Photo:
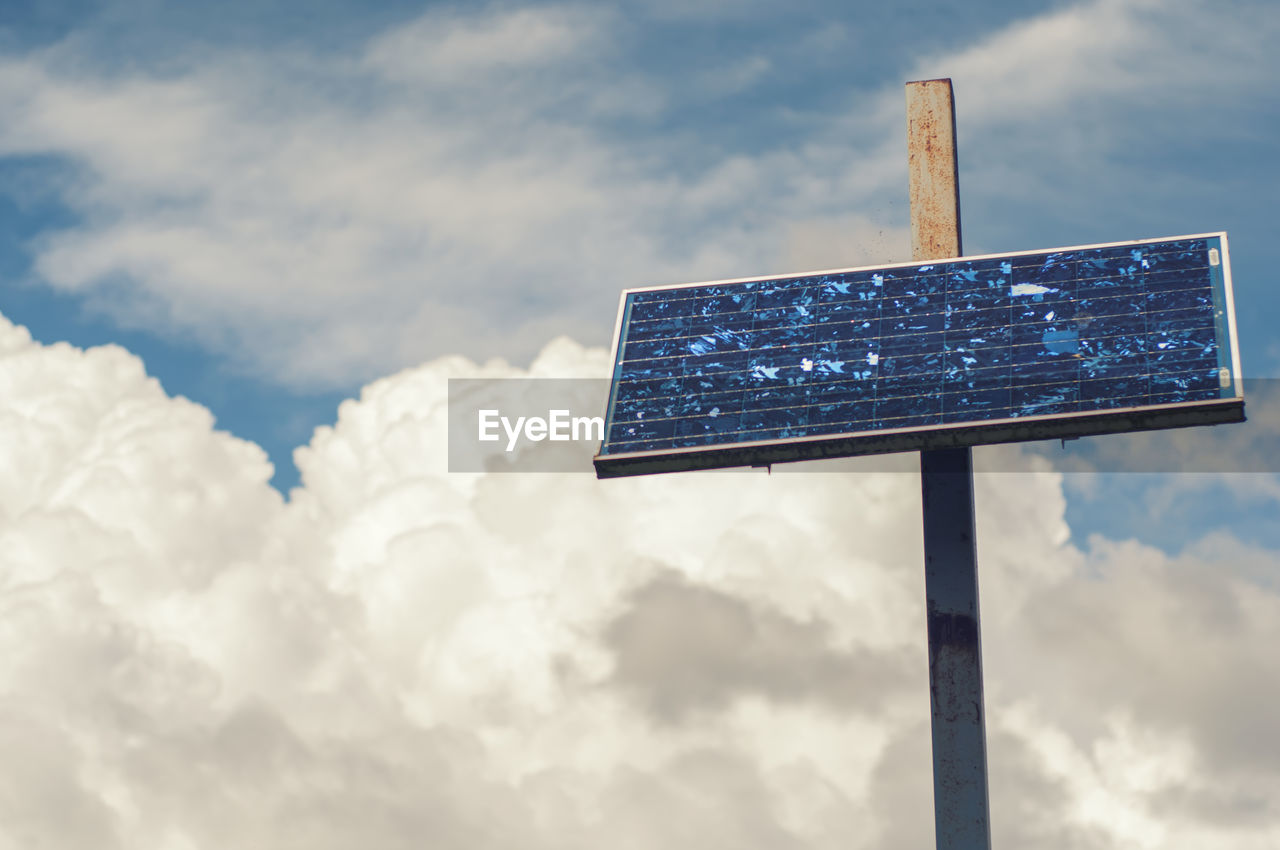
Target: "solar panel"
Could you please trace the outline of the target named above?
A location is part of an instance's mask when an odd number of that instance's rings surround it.
[[[594,463],[600,477],[746,465],[1239,421],[1244,418],[1225,232],[1219,233],[791,275],[628,290],[623,293],[604,440]]]

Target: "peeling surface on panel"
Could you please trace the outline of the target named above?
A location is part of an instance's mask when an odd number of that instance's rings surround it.
[[[754,280],[631,291],[625,295],[606,434],[601,456],[801,439],[1184,404],[1221,401],[1236,396],[1223,266],[1212,262],[1226,251],[1221,234],[1147,242]],[[1224,388],[1222,369],[1234,378]]]

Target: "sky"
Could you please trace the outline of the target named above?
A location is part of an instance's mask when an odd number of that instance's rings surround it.
[[[619,291],[627,287],[886,263],[908,259],[904,82],[950,76],[955,84],[964,250],[974,254],[1228,231],[1249,423],[1204,429],[977,450],[976,488],[993,846],[1044,849],[1280,847],[1280,609],[1280,426],[1278,290],[1267,268],[1274,244],[1280,12],[1272,3],[1132,0],[865,4],[821,0],[469,4],[272,0],[172,5],[149,0],[0,4],[0,654],[0,848],[410,847],[471,848],[917,848],[933,841],[919,477],[873,465],[597,481],[592,475],[449,471],[449,379],[607,377]]]

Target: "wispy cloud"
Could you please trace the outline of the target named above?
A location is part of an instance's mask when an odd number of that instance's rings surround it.
[[[901,89],[851,92],[847,109],[820,117],[800,145],[785,141],[764,149],[716,137],[717,156],[690,156],[664,140],[664,117],[681,90],[671,81],[617,62],[628,24],[619,16],[581,5],[486,11],[433,11],[341,55],[200,53],[182,68],[164,73],[85,67],[73,41],[2,63],[0,97],[10,118],[0,136],[3,151],[65,156],[79,168],[63,199],[81,218],[76,226],[47,234],[34,245],[37,272],[48,285],[81,294],[122,322],[144,323],[162,333],[190,334],[237,365],[267,378],[302,386],[339,386],[447,351],[526,358],[559,332],[604,343],[617,289],[627,285],[845,265],[903,256]],[[1108,115],[1136,107],[1157,118],[1213,101],[1224,86],[1249,84],[1244,70],[1270,29],[1193,5],[1170,10],[1145,3],[1096,2],[1013,25],[970,49],[920,62],[919,76],[943,72],[957,79],[966,172],[966,210],[982,221],[992,206],[1054,195],[1050,181],[1104,164],[1134,140],[1110,130]],[[698,86],[751,87],[769,67],[748,56],[711,70]],[[986,240],[1026,225],[1007,214],[974,231]],[[1059,220],[1081,204],[1062,200],[1045,221]],[[1221,37],[1193,43],[1209,18]],[[1109,168],[1088,179],[1103,186],[1118,180]]]
[[[368,44],[364,58],[367,65],[388,78],[435,88],[460,86],[470,89],[484,84],[488,75],[525,72],[541,67],[562,65],[572,56],[594,51],[603,39],[607,39],[606,12],[582,8],[521,9],[478,15],[447,11],[431,11],[407,25],[385,33]]]
[[[609,62],[607,46],[617,20],[581,7],[485,14],[433,13],[342,58],[245,56],[221,64],[211,60],[164,79],[125,71],[92,77],[54,49],[4,64],[4,98],[18,113],[2,138],[4,150],[61,154],[80,164],[80,178],[64,199],[83,216],[79,226],[46,236],[37,246],[37,272],[51,285],[91,296],[111,288],[101,303],[123,322],[139,315],[172,332],[189,332],[241,364],[293,383],[341,383],[449,350],[527,357],[554,334],[608,327],[616,289],[629,283],[755,272],[810,253],[790,222],[827,216],[834,190],[807,176],[802,157],[785,151],[760,157],[737,156],[689,173],[674,172],[661,143],[631,140],[612,125],[662,108],[656,86]]]

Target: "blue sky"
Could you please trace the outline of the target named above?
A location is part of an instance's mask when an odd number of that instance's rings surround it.
[[[1280,369],[1273,264],[1278,13],[1272,3],[1130,0],[1018,3],[655,2],[466,4],[273,0],[216,4],[60,1],[0,8],[0,312],[7,349],[6,538],[32,583],[79,562],[94,593],[49,602],[33,638],[70,670],[91,654],[56,615],[82,604],[135,636],[121,654],[160,701],[138,709],[141,741],[162,741],[199,681],[221,689],[207,739],[184,726],[178,736],[233,775],[241,741],[273,740],[312,782],[333,782],[360,752],[435,800],[456,846],[475,846],[476,808],[525,794],[512,823],[554,823],[547,846],[585,846],[609,831],[569,815],[565,798],[588,799],[610,824],[692,818],[685,838],[646,825],[644,841],[733,841],[714,802],[696,802],[697,776],[733,783],[778,816],[751,833],[770,846],[827,846],[809,826],[844,829],[881,805],[908,812],[922,752],[907,719],[835,688],[788,703],[779,668],[739,664],[714,646],[694,661],[665,656],[658,623],[687,610],[754,626],[763,654],[784,668],[797,653],[880,682],[894,701],[897,632],[860,594],[888,594],[884,609],[915,616],[921,600],[894,570],[913,570],[911,513],[910,475],[780,488],[806,510],[778,509],[767,478],[730,497],[706,483],[646,483],[609,491],[586,475],[562,485],[448,475],[435,468],[443,378],[602,372],[621,288],[898,261],[908,256],[904,82],[946,75],[956,85],[964,248],[991,253],[1225,230],[1229,233],[1243,369],[1257,384],[1245,426],[1072,445],[1065,476],[1027,471],[981,484],[999,635],[1044,650],[1089,631],[1114,641],[1115,662],[1087,662],[1108,645],[1082,640],[1058,660],[1106,710],[1085,723],[1033,658],[996,647],[993,701],[1010,709],[992,739],[1012,766],[992,787],[1022,816],[1001,826],[1006,840],[1032,847],[1156,846],[1168,813],[1183,806],[1181,834],[1218,841],[1238,821],[1240,846],[1271,846],[1280,812],[1248,790],[1280,782],[1279,729],[1250,706],[1271,698],[1249,682],[1255,643],[1270,639],[1278,529],[1272,380]],[[31,750],[59,793],[83,796],[83,819],[55,830],[32,795],[0,796],[54,847],[106,828],[122,844],[207,846],[241,802],[197,805],[103,743]],[[779,523],[778,538],[806,547],[830,496],[861,506],[857,527],[880,543],[836,542],[788,592],[776,590],[787,556],[752,531]],[[761,724],[791,730],[797,748],[816,730],[861,734],[848,775],[813,752],[743,745]],[[1158,639],[1181,615],[1204,628],[1199,692],[1178,682]],[[485,778],[450,796],[431,771],[400,775],[393,740]],[[291,805],[323,807],[319,797],[281,785],[274,810],[236,837],[269,841]],[[710,501],[705,544],[664,506],[684,488]],[[1161,465],[1170,457],[1205,459],[1203,474],[1107,474],[1121,461]],[[494,603],[551,595],[569,575],[576,595],[540,619]],[[97,715],[49,685],[78,741],[93,742]],[[606,529],[617,543],[610,580],[577,575]],[[377,720],[365,724],[317,697],[343,681]],[[651,673],[666,666],[721,688],[664,691]],[[173,815],[159,827],[121,801],[163,799]],[[598,751],[570,748],[570,714],[600,734]],[[868,564],[869,578],[840,577],[832,553]],[[292,637],[259,664],[243,635],[272,641]],[[514,749],[504,711],[539,731]],[[361,825],[367,812],[332,812],[334,836]],[[907,826],[881,825],[882,847],[917,839]],[[1124,679],[1125,662],[1155,671],[1149,688]],[[330,650],[345,660],[283,673]],[[1251,756],[1232,727],[1269,741]],[[197,756],[160,747],[154,765]],[[583,707],[550,721],[571,691]],[[854,612],[871,631],[830,625]],[[457,750],[433,729],[479,742]],[[575,510],[599,529],[574,531]],[[853,721],[822,712],[853,705]],[[38,719],[36,699],[13,710]],[[375,804],[405,813],[394,794]]]

